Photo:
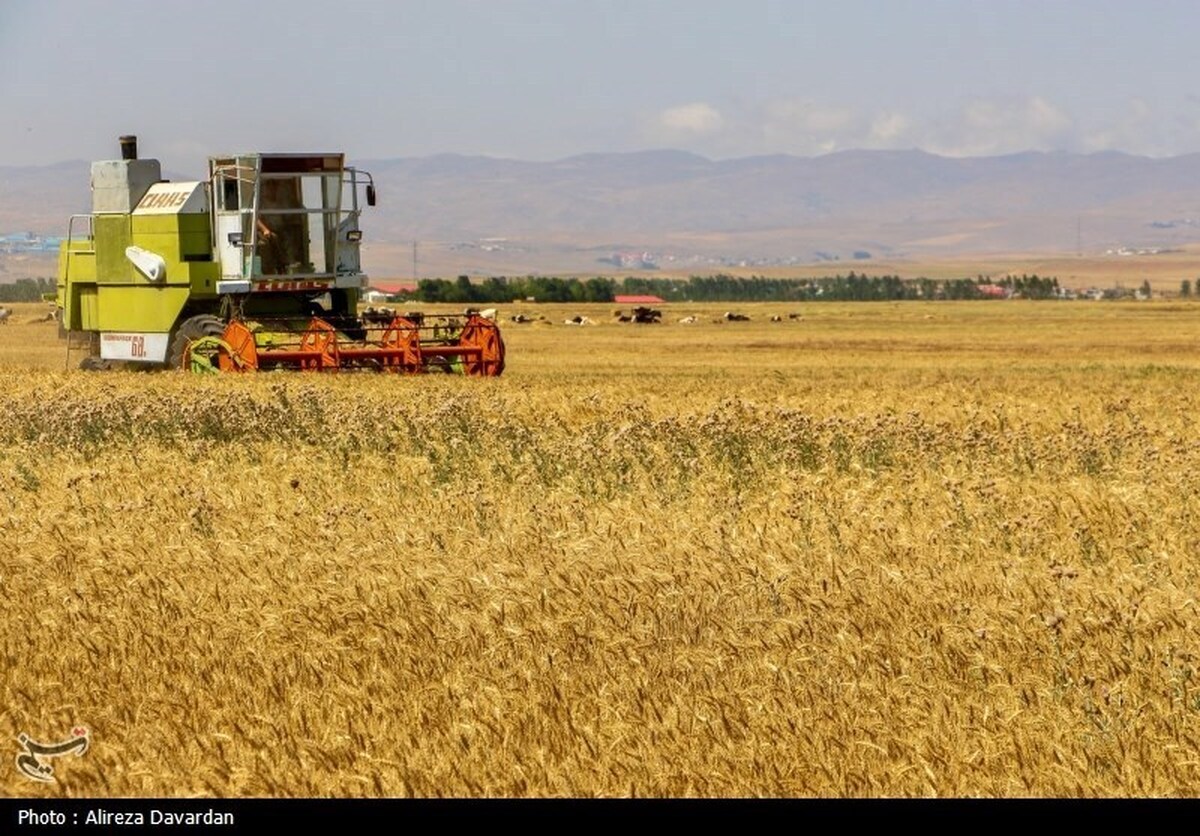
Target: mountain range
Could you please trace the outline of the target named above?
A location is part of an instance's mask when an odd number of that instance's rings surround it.
[[[380,204],[365,217],[364,261],[373,274],[403,276],[411,275],[415,253],[419,275],[603,272],[652,267],[710,273],[726,265],[790,265],[830,260],[868,263],[873,259],[929,258],[979,253],[1101,253],[1122,248],[1173,248],[1200,239],[1200,154],[1155,159],[1114,152],[1087,154],[1030,152],[998,157],[949,158],[918,151],[847,151],[815,157],[776,155],[715,161],[679,150],[597,153],[544,162],[457,155],[353,161],[375,177]],[[68,215],[88,211],[88,162],[66,162],[43,167],[0,167],[0,234],[28,230],[47,235],[65,235]],[[196,177],[196,171],[166,175],[176,180]]]

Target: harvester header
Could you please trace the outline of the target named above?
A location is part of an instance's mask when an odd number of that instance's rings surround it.
[[[122,159],[93,162],[91,171],[92,213],[71,217],[61,251],[57,299],[64,333],[88,335],[89,351],[80,366],[95,369],[126,363],[201,371],[247,372],[283,368],[322,371],[356,368],[406,372],[438,370],[485,376],[499,375],[504,369],[504,347],[496,322],[471,311],[461,316],[428,316],[418,313],[359,316],[359,301],[368,281],[360,266],[361,214],[377,202],[372,175],[347,165],[341,153],[281,154],[237,154],[209,158],[205,181],[165,182],[158,160],[138,158],[136,136],[120,137]]]

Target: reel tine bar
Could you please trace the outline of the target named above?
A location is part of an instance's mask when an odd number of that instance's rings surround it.
[[[342,369],[373,369],[390,372],[415,373],[438,370],[476,376],[498,376],[504,370],[504,345],[495,322],[475,314],[464,317],[445,316],[427,317],[409,314],[396,316],[384,323],[368,323],[340,330],[324,319],[313,317],[302,332],[285,322],[259,332],[270,336],[260,341],[245,322],[231,321],[223,334],[218,366],[221,371],[244,372],[275,368],[294,368],[306,371],[336,371]],[[363,336],[353,339],[347,331]]]

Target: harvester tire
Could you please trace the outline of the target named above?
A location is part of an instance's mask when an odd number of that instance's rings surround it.
[[[87,356],[82,359],[79,364],[79,369],[83,371],[107,371],[111,369],[110,362],[97,356]]]
[[[225,331],[225,323],[215,316],[204,314],[191,317],[180,323],[172,339],[168,352],[167,368],[187,370],[189,350],[192,342],[207,337],[220,337]]]

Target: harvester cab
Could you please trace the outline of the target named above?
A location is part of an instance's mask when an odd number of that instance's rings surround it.
[[[342,155],[305,155],[259,154],[209,159],[209,181],[216,199],[214,223],[222,277],[217,290],[226,293],[273,292],[278,288],[300,286],[332,293],[332,306],[338,315],[348,315],[349,293],[363,288],[366,278],[360,270],[359,185],[364,183],[374,192],[370,176],[344,166]]]
[[[283,368],[311,370],[367,369],[407,372],[439,370],[494,377],[504,369],[504,345],[495,322],[476,313],[454,316],[407,314],[361,317],[357,309],[368,280],[360,265],[361,213],[377,199],[371,175],[346,165],[343,154],[244,154],[209,158],[206,181],[170,182],[162,179],[159,161],[138,158],[135,137],[121,137],[122,159],[92,163],[92,213],[72,217],[60,256],[58,291],[59,318],[67,335],[87,335],[88,354],[80,366],[101,369],[120,362],[201,371],[247,372]]]

